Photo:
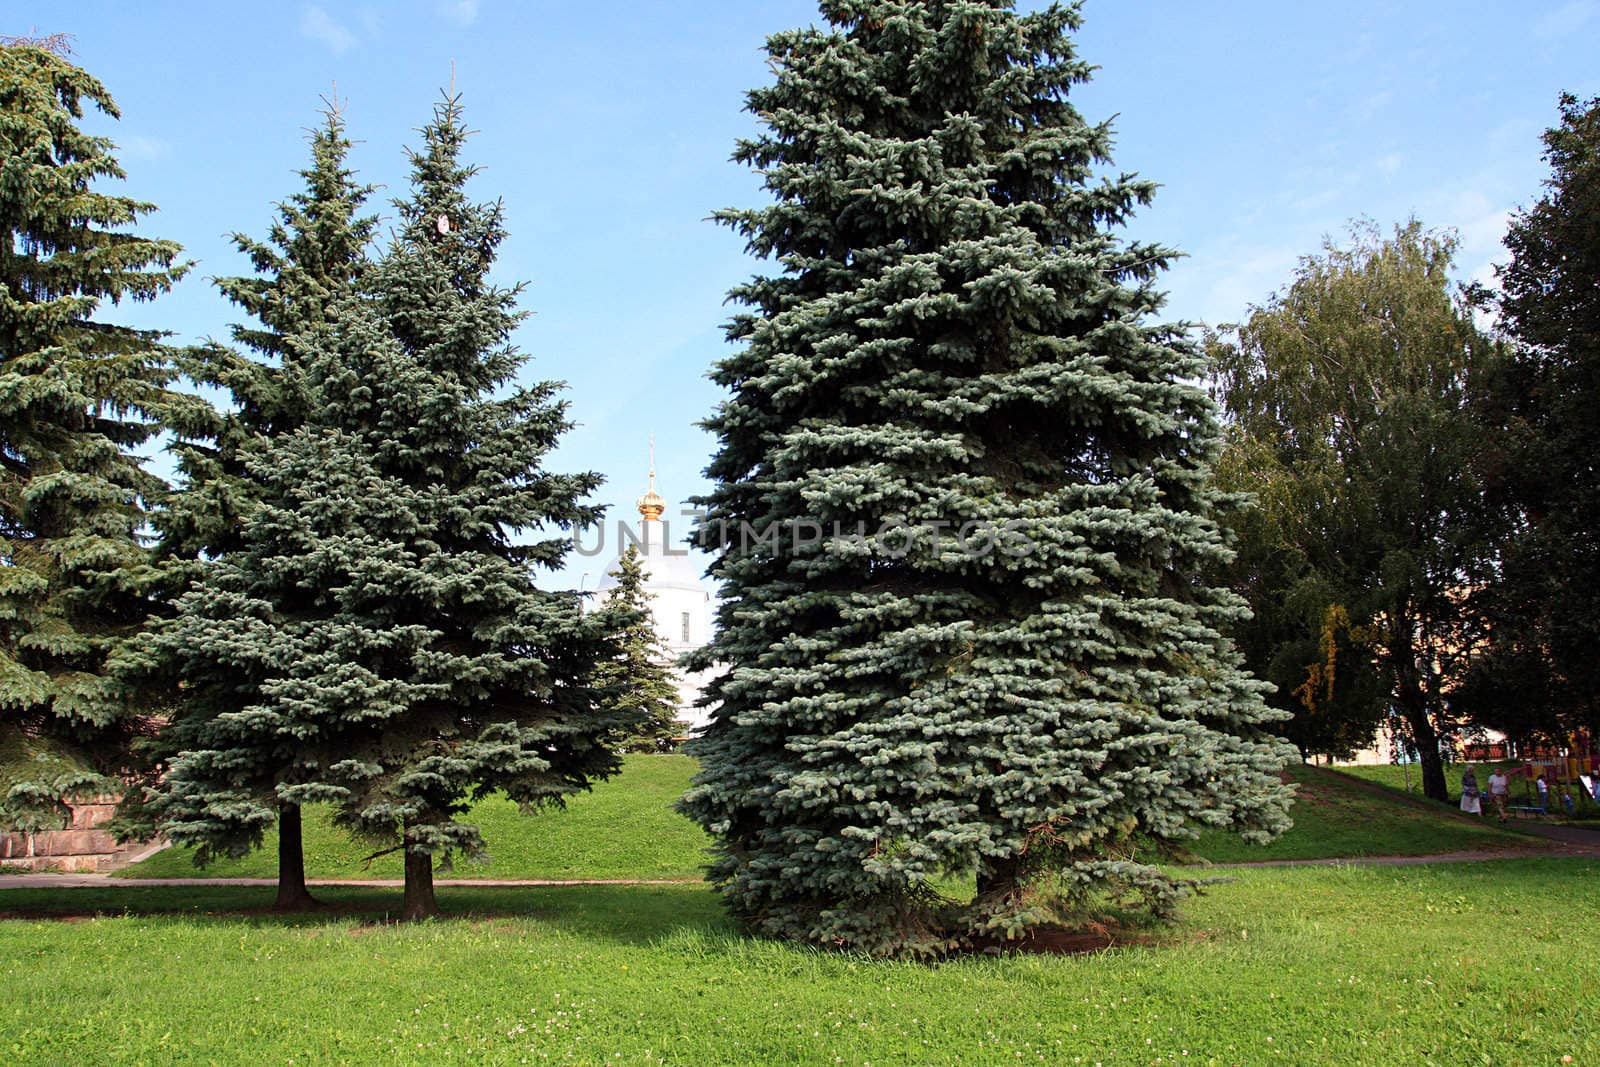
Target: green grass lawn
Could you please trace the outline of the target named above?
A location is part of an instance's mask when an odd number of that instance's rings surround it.
[[[272,1063],[897,1064],[1131,1063],[1546,1064],[1600,1062],[1600,926],[1600,861],[1543,859],[1419,867],[1251,869],[1192,903],[1163,943],[1073,958],[980,958],[934,966],[875,962],[742,938],[729,928],[710,890],[697,886],[522,889],[440,888],[440,902],[454,919],[406,926],[382,923],[396,892],[338,887],[323,893],[347,912],[287,919],[246,912],[271,901],[263,888],[144,888],[0,891],[0,911],[80,914],[100,907],[116,914],[84,921],[0,921],[0,1060],[19,1063]]]
[[[523,817],[509,802],[493,798],[477,806],[468,818],[481,826],[492,857],[487,864],[459,863],[439,878],[568,879],[691,879],[699,876],[708,838],[671,807],[687,786],[695,765],[688,756],[630,756],[622,775],[572,799],[567,809]],[[1298,765],[1290,770],[1300,785],[1293,830],[1269,847],[1250,846],[1229,835],[1207,832],[1193,848],[1195,856],[1215,862],[1392,855],[1418,855],[1461,850],[1543,846],[1545,842],[1420,802],[1373,794],[1338,774]],[[400,856],[385,856],[366,868],[361,861],[370,851],[330,825],[325,809],[311,809],[305,827],[308,874],[319,879],[400,878]],[[269,835],[265,848],[239,861],[223,860],[197,871],[188,850],[172,848],[120,873],[121,877],[276,877],[275,839]]]
[[[465,820],[480,826],[491,856],[487,864],[458,862],[453,869],[437,871],[438,878],[545,879],[699,878],[707,838],[698,827],[672,810],[672,805],[687,787],[696,763],[682,755],[630,756],[622,775],[570,800],[565,810],[550,810],[526,817],[505,799],[491,798],[477,805]],[[305,820],[304,837],[308,876],[323,879],[401,878],[403,862],[399,853],[382,857],[367,867],[361,861],[375,849],[353,841],[329,822],[327,808],[311,808]],[[203,870],[195,869],[191,849],[168,849],[119,874],[125,877],[276,877],[276,834],[268,834],[264,848],[240,860],[218,860]]]

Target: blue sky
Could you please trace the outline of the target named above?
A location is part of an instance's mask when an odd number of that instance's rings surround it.
[[[723,352],[724,292],[757,268],[736,236],[703,220],[715,208],[758,203],[759,183],[728,160],[735,138],[755,132],[742,93],[768,78],[761,46],[765,34],[816,20],[816,5],[802,0],[570,3],[453,0],[399,4],[21,2],[0,15],[0,33],[72,33],[77,61],[108,83],[124,120],[92,124],[117,140],[129,178],[122,191],[159,204],[145,231],[181,241],[198,266],[173,295],[118,314],[123,321],[172,329],[181,340],[223,335],[235,315],[206,279],[246,269],[225,238],[235,228],[260,235],[276,201],[295,190],[320,99],[336,82],[357,147],[352,163],[390,196],[404,192],[404,154],[454,69],[472,127],[481,198],[504,197],[511,233],[498,268],[502,282],[527,282],[519,343],[533,358],[530,375],[562,379],[577,422],[551,465],[602,471],[614,517],[634,517],[632,501],[644,488],[647,435],[656,434],[660,491],[675,501],[699,491],[712,440],[696,426],[720,396],[703,373]],[[1461,234],[1460,275],[1488,278],[1509,211],[1536,198],[1544,172],[1538,135],[1555,120],[1557,93],[1600,94],[1600,1],[1294,4],[1290,3],[1088,0],[1078,48],[1101,71],[1074,99],[1089,120],[1118,115],[1116,164],[1164,186],[1129,232],[1176,246],[1188,255],[1167,277],[1172,317],[1215,323],[1233,321],[1287,280],[1297,258],[1363,214],[1386,227],[1411,215]],[[564,577],[576,584],[597,561],[575,559]]]

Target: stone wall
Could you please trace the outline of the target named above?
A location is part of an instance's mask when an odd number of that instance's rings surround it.
[[[131,843],[119,846],[103,828],[115,815],[116,797],[100,797],[72,806],[73,816],[69,827],[61,830],[27,833],[0,832],[0,866],[23,867],[38,870],[77,871],[107,871],[123,866],[151,850],[150,843]]]

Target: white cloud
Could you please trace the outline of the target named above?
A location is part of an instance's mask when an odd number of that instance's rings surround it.
[[[1388,109],[1393,100],[1394,94],[1388,90],[1381,90],[1367,95],[1347,105],[1345,113],[1348,120],[1357,124],[1364,124]]]
[[[172,144],[164,139],[134,134],[127,134],[117,138],[117,146],[123,156],[127,158],[150,160],[162,159],[170,154]]]
[[[463,27],[472,25],[476,20],[479,14],[480,0],[441,0],[435,5],[441,16]]]
[[[324,46],[335,54],[343,54],[358,43],[358,38],[345,26],[337,21],[321,7],[312,5],[303,9],[299,30],[302,35]]]
[[[1591,0],[1574,0],[1540,17],[1534,24],[1533,32],[1536,37],[1545,39],[1567,37],[1575,33],[1600,12],[1600,5]]]

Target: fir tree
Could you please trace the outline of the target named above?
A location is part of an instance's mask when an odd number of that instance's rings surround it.
[[[360,212],[371,187],[358,183],[345,161],[351,145],[337,103],[329,102],[321,125],[311,135],[312,162],[301,172],[306,187],[282,203],[264,241],[235,233],[235,246],[250,259],[255,275],[219,279],[217,285],[255,321],[232,329],[233,338],[248,354],[215,344],[193,354],[190,373],[197,381],[227,390],[234,404],[204,428],[204,437],[175,447],[185,486],[161,516],[164,549],[178,561],[188,560],[191,579],[208,564],[245,548],[244,524],[274,487],[245,468],[245,457],[275,438],[295,432],[313,412],[300,364],[303,346],[329,320],[333,306],[354,294],[377,220]],[[164,655],[158,670],[181,695],[180,704],[157,747],[169,758],[179,751],[229,753],[226,761],[188,761],[189,775],[166,780],[149,815],[178,822],[181,841],[203,845],[195,857],[202,862],[218,851],[234,854],[258,846],[272,809],[277,808],[279,863],[278,908],[292,909],[313,903],[305,884],[300,807],[279,796],[279,789],[316,781],[319,766],[309,759],[304,733],[290,742],[264,731],[236,732],[227,714],[256,700],[261,678],[224,659],[191,653],[209,637],[184,625],[178,643],[164,646],[183,666]],[[240,790],[257,795],[261,804],[239,802]],[[276,492],[293,491],[278,482]],[[213,775],[198,776],[202,765]]]
[[[601,705],[592,681],[597,662],[614,654],[610,616],[582,616],[575,593],[538,590],[534,570],[558,567],[571,543],[565,532],[600,518],[585,498],[599,483],[595,474],[559,475],[542,470],[542,460],[570,424],[554,383],[512,385],[526,359],[510,343],[518,291],[494,287],[487,276],[504,233],[501,204],[471,204],[463,189],[474,170],[458,160],[466,136],[454,98],[439,107],[413,163],[412,196],[397,203],[401,227],[383,257],[367,269],[359,297],[337,302],[298,353],[315,409],[299,430],[253,443],[244,453],[245,469],[265,487],[240,549],[209,569],[165,639],[200,663],[189,668],[220,679],[228,666],[251,681],[249,701],[216,721],[239,736],[240,745],[189,752],[172,761],[171,780],[203,786],[271,744],[294,749],[307,774],[277,787],[280,802],[331,801],[342,824],[405,853],[405,918],[433,915],[433,858],[483,851],[478,829],[455,821],[475,797],[497,790],[528,807],[554,803],[619,765],[605,740],[623,723]],[[262,820],[273,813],[247,790],[226,790],[206,799],[208,820],[230,804],[253,805]]]
[[[151,614],[152,562],[139,534],[167,486],[135,454],[168,420],[176,425],[193,416],[191,400],[168,389],[175,372],[157,333],[111,322],[105,304],[149,300],[169,290],[186,270],[177,243],[141,236],[131,229],[155,206],[97,190],[97,182],[125,178],[109,140],[79,130],[86,104],[115,119],[119,111],[102,83],[66,59],[59,41],[0,40],[0,441],[0,748],[13,765],[0,804],[0,826],[39,829],[63,818],[67,801],[87,793],[121,793],[130,764],[128,743],[150,729],[151,694],[117,680],[115,668]]]
[[[1223,502],[1209,478],[1219,436],[1197,353],[1180,328],[1149,323],[1162,301],[1152,281],[1174,253],[1109,234],[1155,187],[1129,176],[1092,181],[1110,153],[1109,126],[1086,124],[1066,98],[1090,74],[1068,38],[1080,21],[1075,5],[1018,16],[1007,1],[824,2],[825,27],[777,34],[767,42],[777,81],[748,97],[766,132],[738,146],[736,159],[761,170],[773,204],[719,215],[782,270],[739,287],[729,338],[744,345],[713,372],[731,394],[708,424],[720,438],[703,532],[726,590],[716,639],[691,663],[729,667],[706,695],[716,706],[706,735],[690,744],[704,766],[683,806],[719,840],[712,876],[737,915],[767,934],[879,952],[927,952],[1023,934],[1038,923],[1069,920],[1102,891],[1129,893],[1165,913],[1183,887],[1131,856],[1134,840],[1181,841],[1201,824],[1264,839],[1286,824],[1287,792],[1276,775],[1292,751],[1260,730],[1272,713],[1221,631],[1242,614],[1238,599],[1197,577],[1227,553],[1214,516]],[[979,894],[963,905],[939,897],[937,879],[976,872]]]
[[[231,327],[232,339],[241,350],[216,344],[193,352],[185,368],[196,382],[225,390],[233,401],[230,411],[219,412],[204,437],[175,447],[185,486],[161,516],[164,548],[176,554],[221,556],[241,543],[241,517],[250,511],[260,489],[246,475],[240,455],[247,442],[292,432],[306,421],[312,403],[298,370],[299,346],[310,332],[327,321],[333,305],[353,292],[378,223],[375,216],[360,214],[373,186],[358,182],[346,162],[352,144],[337,100],[326,101],[321,124],[310,132],[311,162],[301,173],[305,187],[280,204],[264,240],[235,232],[232,243],[250,262],[254,274],[219,278],[215,282],[226,297],[255,320]]]
[[[643,558],[636,547],[630,547],[622,556],[617,568],[618,581],[609,594],[606,606],[616,611],[619,628],[614,636],[621,653],[615,658],[602,662],[597,671],[597,684],[609,693],[608,705],[621,715],[637,722],[618,737],[616,743],[622,751],[659,752],[668,750],[684,728],[676,716],[678,693],[670,668],[672,658],[653,625],[650,599],[643,587],[645,576]]]

